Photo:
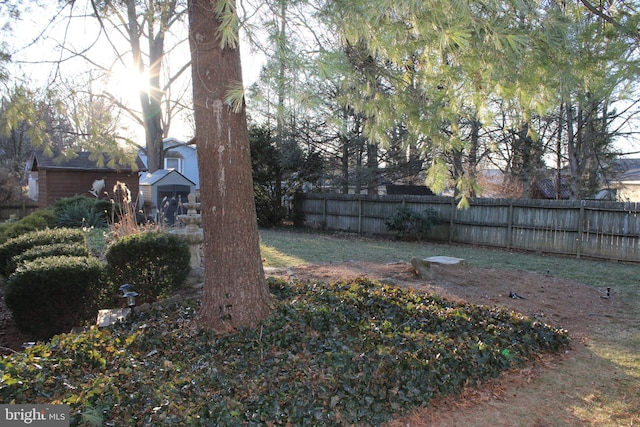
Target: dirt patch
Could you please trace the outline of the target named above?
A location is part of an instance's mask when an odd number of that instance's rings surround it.
[[[379,264],[367,262],[344,262],[331,264],[309,265],[271,271],[271,275],[292,278],[328,281],[366,277],[389,284],[412,288],[418,291],[436,294],[451,300],[469,302],[474,304],[507,307],[526,315],[531,316],[554,326],[566,329],[575,337],[585,335],[599,319],[613,316],[620,307],[614,296],[606,298],[606,289],[599,290],[573,281],[547,275],[526,272],[462,266],[432,266],[433,279],[422,279],[418,277],[410,263],[399,262],[387,264]]]
[[[268,271],[269,275],[293,279],[331,281],[364,277],[390,284],[411,288],[420,292],[433,293],[452,300],[482,305],[506,307],[554,326],[568,330],[572,339],[571,349],[562,355],[541,357],[534,365],[523,369],[515,369],[480,387],[469,388],[460,395],[437,400],[430,407],[421,409],[401,419],[389,423],[387,427],[456,426],[540,426],[563,425],[573,426],[592,425],[567,412],[567,399],[579,399],[571,389],[570,380],[575,375],[589,376],[589,364],[592,356],[588,351],[590,333],[604,323],[612,322],[625,309],[624,302],[611,295],[608,299],[606,289],[597,289],[569,280],[542,274],[461,266],[454,267],[442,266],[432,267],[433,279],[420,279],[409,262],[379,264],[367,262],[345,262],[318,265],[311,265]],[[550,390],[544,376],[568,377],[566,388]],[[572,366],[582,366],[586,359],[586,372]],[[564,396],[555,396],[549,393],[562,393]]]

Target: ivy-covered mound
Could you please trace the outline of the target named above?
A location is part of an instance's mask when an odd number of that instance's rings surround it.
[[[271,281],[270,285],[276,301],[274,312],[260,327],[220,336],[192,325],[198,306],[194,301],[176,307],[137,314],[133,322],[102,330],[94,328],[84,334],[56,336],[51,342],[1,360],[0,401],[7,403],[70,403],[73,425],[297,425],[376,425],[417,405],[427,405],[432,398],[460,391],[463,386],[497,376],[503,369],[522,364],[541,352],[561,350],[568,345],[567,333],[509,311],[449,302],[439,298],[362,280],[326,284]]]

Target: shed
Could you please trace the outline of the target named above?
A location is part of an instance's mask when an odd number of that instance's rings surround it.
[[[146,167],[136,155],[135,166],[116,163],[114,167],[107,166],[112,160],[111,156],[105,153],[78,152],[68,158],[46,156],[42,151],[33,151],[25,167],[29,175],[29,195],[32,199],[37,200],[39,208],[45,208],[60,199],[80,195],[92,195],[96,197],[102,196],[93,191],[95,182],[100,182],[99,192],[106,191],[108,195],[117,182],[125,183],[132,194],[136,195],[139,191],[139,178],[138,171],[146,171]],[[103,161],[93,160],[97,158]]]
[[[162,210],[169,224],[173,224],[173,219],[175,215],[175,211],[179,203],[186,203],[188,194],[196,191],[196,184],[176,170],[159,169],[152,173],[142,174],[140,178],[140,202],[144,211],[147,216],[156,217],[159,208]]]

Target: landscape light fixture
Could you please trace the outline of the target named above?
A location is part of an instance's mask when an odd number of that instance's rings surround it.
[[[119,290],[123,292],[123,298],[127,298],[127,303],[130,309],[132,314],[133,314],[136,303],[135,299],[139,294],[131,289],[133,285],[129,284],[124,284],[119,287]]]

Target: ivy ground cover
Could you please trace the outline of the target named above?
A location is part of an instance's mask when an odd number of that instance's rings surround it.
[[[432,398],[459,392],[462,388],[499,375],[504,370],[527,363],[538,354],[563,350],[570,343],[566,332],[510,311],[450,302],[434,296],[360,279],[331,283],[269,281],[274,298],[274,312],[258,327],[218,336],[195,325],[198,301],[192,301],[161,311],[140,312],[129,322],[107,329],[94,328],[84,333],[57,336],[50,342],[7,357],[0,362],[0,401],[7,403],[67,403],[71,406],[72,425],[201,425],[205,426],[280,425],[377,425],[417,406],[428,405]]]

